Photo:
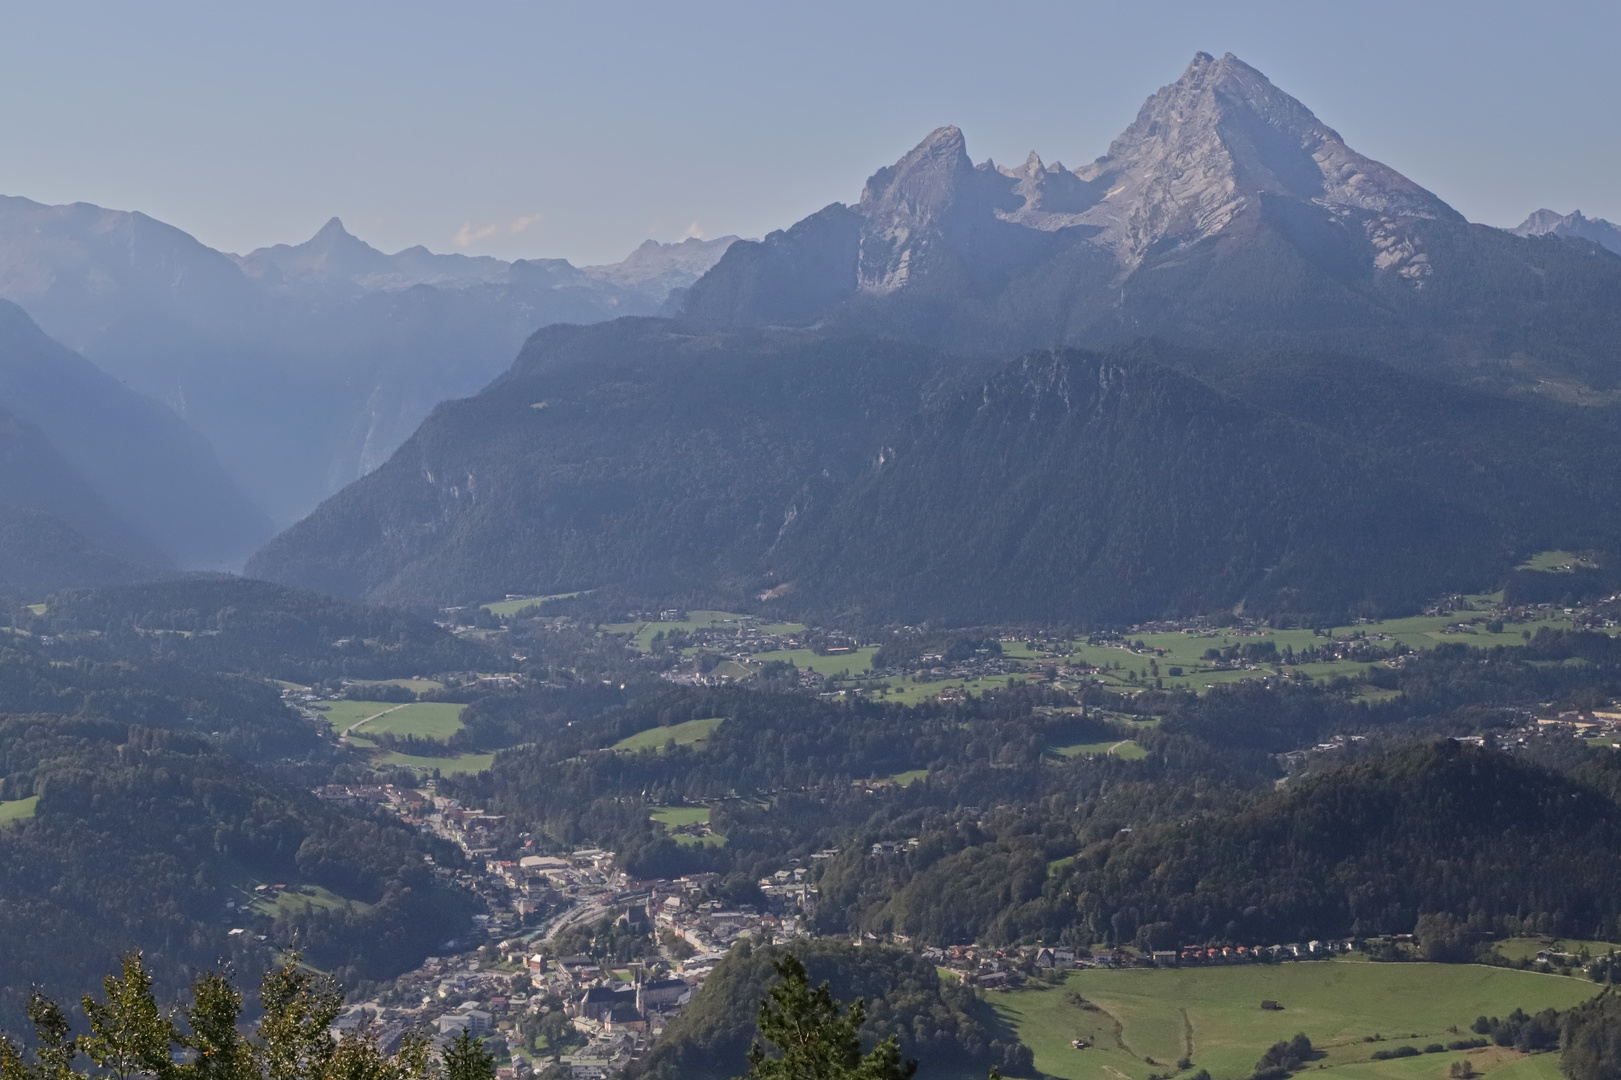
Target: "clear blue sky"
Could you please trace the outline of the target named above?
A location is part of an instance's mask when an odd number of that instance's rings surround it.
[[[974,158],[1017,162],[1031,149],[1073,167],[1098,156],[1154,89],[1176,78],[1195,51],[1235,52],[1303,101],[1353,145],[1426,185],[1474,220],[1509,226],[1540,205],[1621,220],[1621,99],[1615,75],[1621,4],[1609,3],[1246,2],[977,3],[933,2],[404,2],[7,2],[0,48],[0,193],[143,210],[228,251],[305,238],[332,214],[385,251],[412,245],[513,257],[564,256],[578,263],[615,260],[646,237],[761,235],[835,200],[855,200],[864,179],[941,123],[963,127]]]

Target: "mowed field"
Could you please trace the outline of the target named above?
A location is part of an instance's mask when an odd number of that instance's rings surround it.
[[[1337,1071],[1343,1080],[1446,1080],[1452,1063],[1464,1058],[1496,1080],[1559,1080],[1558,1054],[1526,1056],[1496,1048],[1428,1054],[1380,1062],[1371,1061],[1372,1052],[1408,1045],[1418,1048],[1472,1036],[1468,1029],[1478,1015],[1504,1016],[1516,1009],[1569,1008],[1597,994],[1601,987],[1581,979],[1476,965],[1387,964],[1349,958],[1330,961],[1183,969],[1082,970],[1070,973],[1063,986],[1026,989],[990,995],[990,1000],[1033,1050],[1038,1070],[1066,1080],[1146,1080],[1150,1074],[1171,1074],[1179,1058],[1190,1057],[1193,1070],[1208,1069],[1214,1080],[1249,1077],[1267,1046],[1303,1031],[1324,1054],[1313,1066]],[[1262,1000],[1278,1001],[1282,1011],[1261,1010]],[[1076,1037],[1093,1044],[1086,1050],[1072,1049]],[[1089,1009],[1071,1000],[1075,993],[1096,1008]]]
[[[27,798],[7,801],[0,801],[0,824],[28,819],[34,816],[39,799],[38,795]]]
[[[665,727],[655,727],[625,738],[614,744],[610,749],[617,751],[636,752],[646,750],[663,751],[667,743],[672,741],[678,746],[698,745],[707,741],[709,734],[723,722],[723,717],[697,719]]]
[[[356,731],[364,733],[391,733],[401,737],[409,735],[443,741],[448,739],[462,728],[460,717],[466,706],[462,704],[438,702],[417,702],[387,711],[363,723]]]
[[[1097,743],[1079,744],[1052,748],[1053,753],[1063,757],[1112,755],[1127,760],[1141,760],[1147,756],[1147,751],[1133,740],[1111,740]]]
[[[337,732],[342,732],[359,723],[356,734],[389,733],[401,736],[411,735],[439,740],[447,740],[462,728],[460,716],[466,705],[440,702],[395,703],[341,700],[325,703],[328,707],[321,713]]]
[[[824,656],[810,649],[780,650],[756,654],[751,659],[760,663],[775,661],[792,663],[801,670],[809,670],[824,676],[848,675],[855,676],[863,674],[871,669],[873,656],[878,652],[877,646],[866,646],[844,653]]]
[[[443,775],[471,775],[487,770],[493,765],[495,753],[466,753],[444,758],[423,757],[392,752],[373,756],[372,760],[375,765],[390,765],[412,769],[424,774],[431,774],[436,770]]]

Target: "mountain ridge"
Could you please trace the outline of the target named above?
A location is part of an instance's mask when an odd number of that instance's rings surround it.
[[[1579,209],[1566,216],[1545,208],[1533,212],[1520,225],[1509,231],[1517,236],[1526,237],[1551,235],[1566,238],[1575,238],[1592,241],[1610,251],[1621,255],[1621,227],[1601,218],[1587,218]]]
[[[726,240],[659,246],[657,257],[644,250],[623,263],[585,270],[561,260],[499,260],[432,253],[416,247],[388,256],[349,234],[335,218],[303,245],[280,245],[236,258],[208,247],[181,230],[141,214],[80,204],[56,207],[9,195],[0,199],[0,297],[21,305],[46,332],[144,395],[167,405],[207,438],[225,469],[279,527],[295,522],[327,495],[379,465],[439,401],[472,395],[507,366],[529,334],[542,325],[656,313],[674,289],[689,285]]]
[[[780,325],[896,336],[963,353],[1011,355],[1037,347],[1108,345],[1150,335],[1201,347],[1248,348],[1289,344],[1363,355],[1459,381],[1487,380],[1522,393],[1608,392],[1621,378],[1613,343],[1621,339],[1621,264],[1468,222],[1440,198],[1386,165],[1356,152],[1306,107],[1236,57],[1199,53],[1180,78],[1154,94],[1101,158],[1078,169],[1047,166],[1034,151],[1020,168],[971,163],[959,128],[942,127],[867,181],[856,204],[834,203],[790,228],[735,245],[684,296],[681,318],[698,329]]]

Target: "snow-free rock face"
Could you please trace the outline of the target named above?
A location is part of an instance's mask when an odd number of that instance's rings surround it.
[[[1515,235],[1523,237],[1551,235],[1592,241],[1613,252],[1621,254],[1621,227],[1601,218],[1587,218],[1579,209],[1568,215],[1561,215],[1552,210],[1544,208],[1533,212],[1521,225],[1510,231]]]
[[[1463,219],[1443,201],[1389,167],[1358,154],[1299,101],[1275,87],[1264,75],[1229,53],[1219,60],[1200,52],[1179,80],[1150,97],[1132,125],[1113,142],[1106,156],[1076,172],[1078,178],[1104,191],[1096,204],[1073,217],[1074,222],[1100,228],[1096,241],[1111,248],[1124,266],[1137,266],[1149,251],[1196,242],[1221,231],[1260,196],[1275,195],[1313,203],[1338,216],[1360,216],[1371,237],[1400,234],[1405,219]],[[1417,256],[1376,240],[1379,269],[1390,269]]]
[[[935,335],[935,343],[972,349],[1047,345],[1170,330],[1167,319],[1233,324],[1266,318],[1323,327],[1326,320],[1390,321],[1390,289],[1422,292],[1435,270],[1436,244],[1470,226],[1442,200],[1393,169],[1356,152],[1306,107],[1235,56],[1199,53],[1178,80],[1155,93],[1104,156],[1078,170],[1046,163],[1034,152],[1017,168],[972,163],[959,128],[939,127],[900,160],[870,177],[857,204],[825,208],[818,220],[852,220],[855,230],[798,228],[735,246],[687,295],[685,312],[697,324],[729,326],[780,324],[785,312],[799,312],[798,325],[837,321],[887,333]],[[827,301],[790,303],[779,295],[787,281]],[[1174,273],[1157,274],[1171,259]],[[1298,310],[1280,315],[1280,302]]]

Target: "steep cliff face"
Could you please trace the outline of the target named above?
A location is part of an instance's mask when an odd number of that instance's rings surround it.
[[[736,246],[688,293],[684,317],[698,326],[816,325],[911,338],[963,353],[1001,353],[1066,344],[1092,345],[1148,335],[1223,346],[1289,342],[1354,351],[1440,371],[1498,365],[1491,376],[1532,388],[1542,379],[1604,386],[1621,377],[1613,346],[1621,339],[1621,261],[1598,259],[1579,245],[1531,247],[1498,230],[1471,225],[1440,198],[1386,165],[1358,153],[1307,108],[1236,57],[1200,53],[1177,81],[1155,93],[1103,157],[1077,170],[1044,163],[1035,152],[1018,168],[971,163],[961,130],[945,126],[868,181],[857,204],[830,206],[792,229]],[[1519,229],[1523,234],[1588,235],[1592,222]]]
[[[1106,156],[1076,172],[1078,178],[1104,193],[1097,203],[1074,217],[1075,222],[1099,228],[1094,241],[1111,249],[1123,267],[1139,266],[1148,254],[1198,242],[1227,228],[1262,196],[1282,197],[1316,205],[1336,218],[1350,218],[1375,239],[1375,266],[1417,276],[1427,273],[1404,225],[1411,219],[1463,222],[1462,217],[1431,193],[1389,167],[1358,154],[1302,104],[1230,53],[1218,60],[1200,52],[1179,80],[1150,97],[1134,122],[1112,144]]]

